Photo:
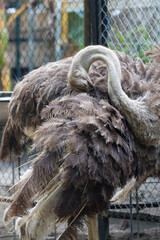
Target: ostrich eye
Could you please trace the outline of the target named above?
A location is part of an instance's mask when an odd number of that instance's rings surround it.
[[[81,74],[79,70],[75,70],[74,73],[75,78],[76,77],[80,77]]]

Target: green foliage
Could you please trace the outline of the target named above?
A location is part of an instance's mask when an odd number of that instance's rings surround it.
[[[82,16],[75,12],[69,12],[68,15],[68,37],[77,44],[80,48],[83,47],[84,43],[84,33],[83,18]]]
[[[0,33],[0,68],[2,69],[5,64],[6,60],[5,59],[5,52],[7,51],[8,47],[8,40],[9,38],[7,28],[5,26],[6,17],[5,12],[1,12],[0,19],[0,26],[1,24]]]
[[[144,62],[148,62],[148,58],[145,56],[145,52],[150,46],[152,42],[149,33],[144,27],[140,26],[136,28],[133,28],[129,31],[124,33],[118,29],[114,28],[112,28],[113,35],[112,39],[115,38],[115,40],[111,41],[108,42],[108,47],[112,48],[113,49],[117,49],[118,51],[122,51],[129,55],[133,57],[140,57]],[[68,35],[70,39],[76,43],[79,47],[80,48],[84,47],[84,32],[83,21],[83,17],[77,13],[73,12],[69,12],[71,13],[68,13],[68,22],[69,20],[68,27]]]
[[[110,40],[108,43],[108,47],[112,48],[113,49],[117,49],[118,51],[122,51],[129,55],[130,55],[133,57],[140,57],[144,62],[148,62],[148,58],[145,57],[145,51],[148,50],[148,49],[151,44],[152,43],[151,38],[148,32],[145,28],[140,26],[141,27],[133,28],[132,30],[125,33],[123,33],[115,28],[112,29],[113,32],[115,37],[115,41],[111,42]],[[118,47],[116,46],[119,45]]]

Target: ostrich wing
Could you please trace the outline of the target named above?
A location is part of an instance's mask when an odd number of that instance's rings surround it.
[[[73,223],[77,219],[87,215],[91,216],[105,209],[113,193],[117,187],[122,187],[130,177],[134,150],[132,151],[134,144],[129,131],[123,118],[117,110],[103,100],[99,101],[84,93],[72,97],[68,96],[64,97],[59,101],[55,100],[43,111],[43,115],[48,110],[50,118],[36,131],[34,138],[34,146],[38,151],[38,156],[34,161],[32,170],[23,184],[16,185],[17,191],[10,206],[5,215],[5,220],[8,221],[14,217],[24,216],[25,222],[25,229],[26,235],[30,233],[31,226],[30,221],[37,223],[38,216],[34,209],[39,209],[41,215],[44,216],[43,206],[48,203],[51,215],[49,217],[47,211],[45,218],[56,217],[57,222],[74,219]],[[30,211],[34,202],[37,202],[37,207]],[[77,115],[73,114],[75,107],[77,110]],[[22,220],[16,224],[22,223]]]
[[[60,96],[65,95],[70,91],[66,84],[68,69],[71,62],[72,58],[68,58],[62,60],[58,62],[49,63],[35,70],[24,76],[23,80],[17,84],[13,92],[9,106],[9,116],[3,135],[1,143],[0,155],[0,159],[10,158],[12,150],[15,154],[19,156],[22,150],[23,138],[25,136],[32,139],[36,128],[41,122],[40,115],[41,110],[52,100]]]

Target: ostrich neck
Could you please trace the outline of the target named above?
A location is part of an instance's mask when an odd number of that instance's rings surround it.
[[[121,106],[124,105],[128,105],[131,100],[125,93],[122,88],[121,85],[121,68],[119,60],[115,53],[111,50],[105,47],[101,46],[89,46],[78,53],[74,63],[75,69],[83,68],[84,69],[88,72],[90,67],[92,63],[98,60],[99,60],[103,61],[106,65],[108,70],[108,90],[111,100],[115,106],[119,108],[119,110],[121,110]]]

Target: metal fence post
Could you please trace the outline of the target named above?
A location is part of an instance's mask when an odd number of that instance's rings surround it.
[[[18,16],[16,19],[16,64],[17,74],[17,78],[20,78],[21,77],[20,62],[20,19]],[[19,7],[19,0],[16,0],[15,5],[16,5],[16,9],[20,8]]]
[[[55,60],[57,61],[61,59],[62,58],[61,45],[61,35],[62,31],[61,26],[61,16],[62,2],[58,0],[55,1],[56,11],[56,22],[55,27],[56,25],[55,40]]]
[[[105,217],[105,216],[98,215],[98,230],[99,240],[109,240],[109,217]]]
[[[28,8],[28,63],[29,71],[32,71],[34,68],[34,11],[32,6],[31,4]],[[33,1],[34,0],[29,0],[29,3],[32,3]]]
[[[87,46],[91,44],[91,13],[90,8],[92,5],[92,3],[90,3],[90,0],[85,0],[84,3],[84,45]]]
[[[107,46],[107,41],[106,41],[108,34],[108,7],[107,5],[108,1],[106,0],[100,0],[96,1],[93,0],[92,7],[92,38],[93,44],[100,44],[106,46]],[[99,214],[98,219],[98,228],[99,240],[109,240],[109,217],[100,216]]]
[[[99,22],[98,18],[99,8],[99,4],[97,0],[91,0],[92,4],[91,2],[91,21],[92,23],[91,28],[92,44],[94,45],[99,44],[99,39],[98,26],[98,22]]]
[[[12,185],[16,184],[15,183],[15,165],[13,155],[12,157]],[[16,240],[16,233],[14,230],[13,235],[13,239]],[[15,227],[15,220],[13,220],[13,223]]]
[[[140,232],[139,223],[139,201],[138,192],[138,188],[136,191],[136,207],[137,221],[137,239],[139,239],[139,230]]]
[[[100,35],[99,39],[99,43],[104,46],[108,46],[107,41],[108,35],[109,23],[108,8],[108,0],[100,0],[100,7],[99,5],[100,13],[101,13],[100,16],[101,21],[99,22],[101,23],[99,27]]]
[[[133,240],[133,219],[132,206],[132,193],[130,196],[130,240]]]

